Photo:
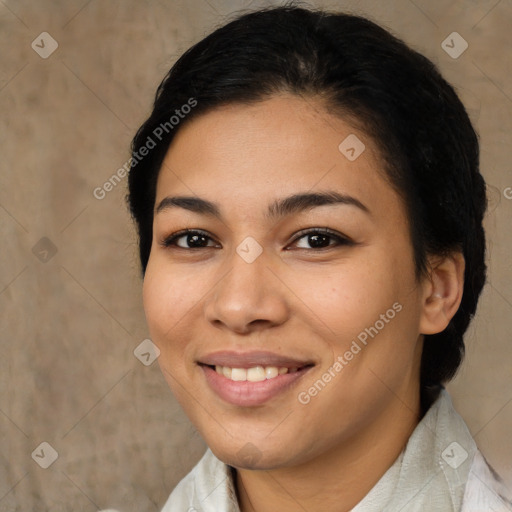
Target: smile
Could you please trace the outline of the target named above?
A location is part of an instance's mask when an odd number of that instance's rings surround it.
[[[261,406],[285,394],[285,392],[296,386],[299,381],[314,365],[293,368],[269,366],[259,366],[248,368],[235,368],[220,366],[199,365],[206,381],[207,387],[218,398],[230,405],[241,407],[250,407]]]

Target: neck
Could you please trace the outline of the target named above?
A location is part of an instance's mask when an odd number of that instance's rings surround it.
[[[236,485],[241,512],[290,512],[300,510],[317,510],[319,502],[323,512],[347,512],[360,502],[391,466],[403,450],[421,415],[419,392],[405,400],[397,399],[392,401],[390,407],[386,408],[381,415],[366,428],[334,448],[298,466],[273,469],[265,471],[243,470],[236,470]]]

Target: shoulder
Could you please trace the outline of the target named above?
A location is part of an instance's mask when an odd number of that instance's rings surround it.
[[[512,502],[506,498],[507,491],[503,482],[488,464],[482,454],[477,450],[472,462],[466,485],[461,512],[480,512],[484,510],[488,511],[503,512],[512,512]]]

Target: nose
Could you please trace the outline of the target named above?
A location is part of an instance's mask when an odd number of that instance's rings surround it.
[[[236,252],[230,260],[230,269],[216,285],[212,292],[205,301],[204,311],[207,321],[216,327],[226,329],[241,334],[247,334],[251,332],[281,325],[288,319],[290,313],[289,306],[285,292],[286,288],[273,271],[268,267],[263,254],[251,263],[247,263]]]

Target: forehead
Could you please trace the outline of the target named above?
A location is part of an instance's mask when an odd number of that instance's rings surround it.
[[[271,198],[302,192],[329,189],[358,198],[362,203],[379,204],[384,209],[398,206],[396,193],[384,177],[383,167],[384,163],[374,142],[370,137],[341,118],[330,114],[320,100],[289,95],[281,95],[250,105],[235,104],[213,110],[183,125],[177,133],[164,160],[158,179],[156,204],[169,194],[196,195],[223,205],[227,208],[242,207],[246,209],[266,207]]]

